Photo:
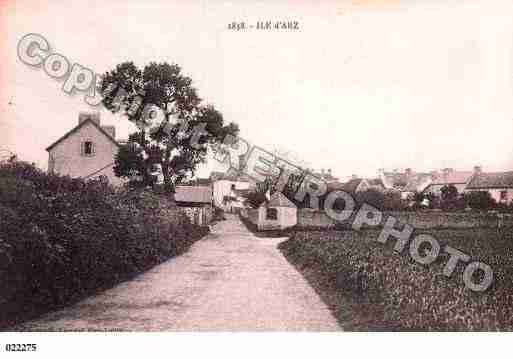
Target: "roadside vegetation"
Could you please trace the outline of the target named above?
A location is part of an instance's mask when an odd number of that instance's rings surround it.
[[[402,198],[401,193],[395,189],[380,190],[373,188],[368,189],[354,193],[350,193],[353,197],[357,205],[366,204],[372,205],[382,211],[408,211],[433,210],[449,212],[464,211],[492,211],[508,213],[513,213],[513,203],[503,203],[495,201],[487,191],[475,191],[460,193],[454,185],[447,185],[442,187],[439,196],[432,193],[416,192],[412,193],[406,198]],[[253,208],[258,208],[266,199],[265,193],[270,189],[274,189],[273,180],[267,180],[263,185],[245,195],[247,205]],[[298,201],[295,197],[296,191],[288,187],[284,189],[283,194],[296,205],[299,209],[310,208],[310,199],[307,194],[302,201]],[[330,188],[329,185],[326,193],[318,197],[320,210],[324,208],[324,203],[330,192],[345,189]],[[344,209],[345,204],[336,201],[333,206],[335,210],[339,210]]]
[[[174,205],[172,200],[147,190],[115,190],[104,183],[70,178],[47,174],[22,161],[0,165],[0,329],[15,323],[74,302],[99,290],[105,289],[134,276],[169,258],[184,252],[195,241],[205,235],[208,230],[194,225]]]
[[[461,279],[463,267],[460,263],[450,279],[442,275],[442,271],[449,256],[441,254],[435,262],[428,266],[420,265],[413,261],[405,249],[401,255],[393,251],[394,239],[385,245],[375,241],[380,231],[371,229],[359,231],[294,232],[288,240],[280,244],[280,248],[290,262],[298,268],[327,303],[345,330],[513,330],[513,234],[507,231],[499,232],[495,229],[454,230],[450,229],[421,231],[435,236],[442,246],[448,244],[470,255],[472,259],[487,263],[494,269],[494,282],[487,291],[480,293],[466,289]]]

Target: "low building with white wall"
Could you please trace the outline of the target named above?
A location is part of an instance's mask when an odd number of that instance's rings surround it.
[[[284,229],[292,227],[297,224],[297,207],[287,198],[280,192],[276,192],[271,195],[270,200],[263,203],[258,209],[258,217],[257,226],[259,230],[263,230]]]
[[[474,175],[466,187],[466,191],[487,191],[497,203],[504,203],[509,204],[513,202],[513,171],[508,172],[481,172]]]

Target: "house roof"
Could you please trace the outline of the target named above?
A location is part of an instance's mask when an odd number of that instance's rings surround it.
[[[421,190],[425,189],[420,187],[427,187],[431,182],[431,173],[417,173],[395,172],[385,172],[382,176],[385,180],[388,185],[397,190],[408,192],[423,191]]]
[[[237,182],[235,181],[240,181],[239,176],[238,176],[235,174],[231,174],[223,172],[217,171],[213,171],[215,172],[211,172],[210,177],[209,177],[211,181],[215,181],[224,180],[232,181]]]
[[[358,178],[354,179],[352,179],[345,183],[342,188],[345,191],[350,193],[354,193],[362,181],[364,179]]]
[[[64,135],[56,141],[46,148],[46,151],[50,151],[53,148],[58,144],[76,132],[88,123],[90,123],[95,127],[104,135],[117,146],[120,146],[117,141],[92,119],[88,118],[69,131]]]
[[[386,181],[392,185],[392,187],[400,189],[404,187],[408,184],[408,177],[405,173],[395,172],[391,172],[393,173],[387,172],[389,173],[383,173],[383,175],[386,179]]]
[[[312,172],[311,174],[316,177],[321,179],[327,182],[335,182],[339,180],[340,179],[327,172]]]
[[[212,191],[210,187],[204,186],[176,186],[175,191],[175,201],[178,202],[203,203],[211,203],[212,197]]]
[[[327,183],[327,190],[329,191],[340,190],[344,190],[344,187],[346,183],[337,181],[335,182]]]
[[[267,203],[267,207],[283,207],[296,208],[296,206],[286,197],[280,192],[275,192],[270,198],[269,202]]]
[[[385,186],[383,182],[380,178],[375,178],[373,179],[368,179],[366,180],[369,185],[372,186],[377,186],[382,187],[384,188]]]
[[[474,173],[473,171],[450,171],[446,172],[439,172],[434,175],[432,184],[440,184],[444,185],[455,184],[460,184],[467,183],[470,179]]]
[[[477,174],[472,178],[467,186],[467,189],[478,189],[501,188],[513,188],[513,172],[497,172],[493,173],[483,173]]]
[[[414,192],[418,191],[421,192],[427,187],[431,184],[431,174],[427,173],[416,173],[410,176],[409,176],[407,184],[406,184],[402,190],[406,192]]]
[[[197,185],[206,186],[211,185],[211,180],[208,178],[196,178],[193,182]]]
[[[240,197],[244,197],[248,195],[251,191],[250,189],[234,189],[233,191],[236,195]]]

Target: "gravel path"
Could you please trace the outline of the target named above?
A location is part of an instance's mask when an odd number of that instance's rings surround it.
[[[236,217],[232,216],[213,226],[211,234],[194,244],[189,251],[181,256],[174,258],[131,280],[65,309],[48,314],[36,320],[19,325],[15,330],[46,331],[80,330],[159,331],[242,331],[287,330],[331,331],[340,329],[335,319],[318,296],[305,280],[286,260],[276,246],[282,239],[258,238],[248,231]]]

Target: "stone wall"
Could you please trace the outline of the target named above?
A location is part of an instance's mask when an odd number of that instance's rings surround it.
[[[505,227],[513,227],[513,216],[510,214],[490,213],[468,212],[415,211],[404,211],[400,212],[383,212],[383,222],[390,215],[395,217],[400,223],[409,224],[415,228],[423,229],[436,228],[475,228],[484,227],[488,228]],[[343,227],[349,227],[354,219],[354,214],[347,220],[343,222],[337,222],[323,212],[309,209],[298,210],[298,226],[305,228],[332,228],[337,225]]]

